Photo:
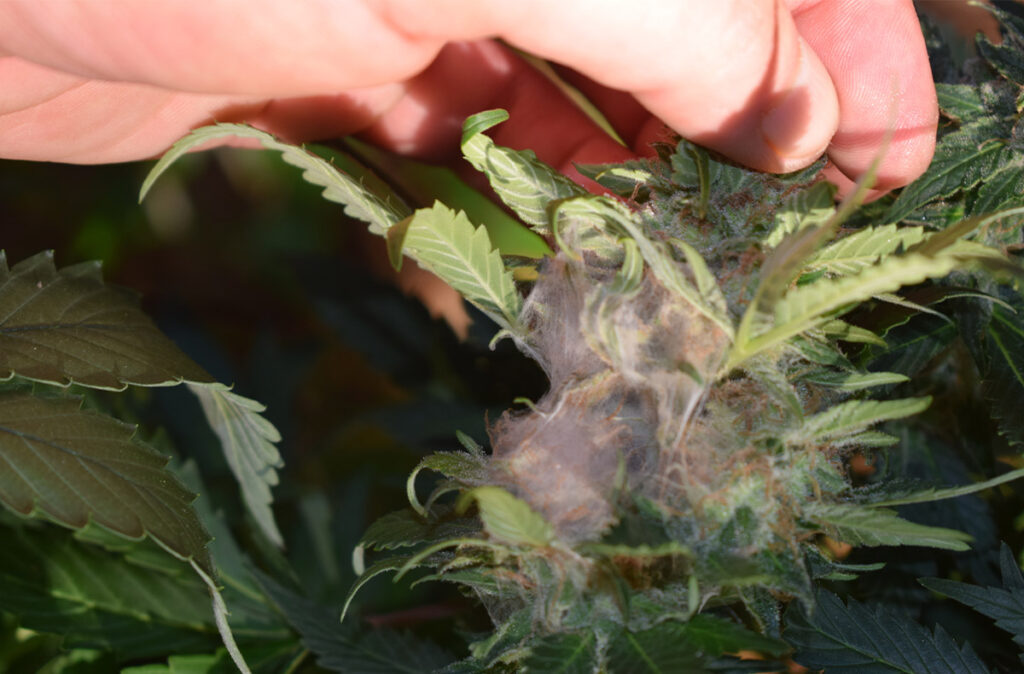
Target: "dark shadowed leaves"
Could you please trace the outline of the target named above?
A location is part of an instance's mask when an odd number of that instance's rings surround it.
[[[63,385],[74,383],[97,388],[120,390],[131,384],[152,386],[177,384],[183,381],[210,382],[210,376],[175,346],[140,309],[135,294],[103,284],[98,263],[84,263],[56,270],[51,252],[36,255],[10,268],[0,252],[0,380],[17,376]]]

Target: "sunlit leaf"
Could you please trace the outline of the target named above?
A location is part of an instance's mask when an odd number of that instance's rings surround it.
[[[329,162],[299,147],[285,143],[267,133],[243,124],[226,124],[222,123],[199,128],[177,142],[161,158],[149,173],[140,191],[140,201],[144,198],[154,183],[171,165],[188,152],[222,139],[232,137],[258,140],[264,148],[280,152],[284,161],[302,170],[303,179],[322,188],[324,198],[345,205],[345,214],[370,224],[370,230],[381,235],[394,224],[410,214],[409,208],[393,195],[383,197],[371,191],[358,181],[338,170]]]
[[[279,546],[284,544],[270,507],[273,500],[270,488],[278,483],[277,470],[284,464],[274,444],[280,441],[280,436],[275,427],[260,414],[266,408],[256,401],[240,396],[221,384],[206,385],[190,385],[190,389],[197,396],[207,420],[219,440],[226,460],[241,488],[245,504],[267,538]]]
[[[454,211],[436,201],[432,208],[419,209],[402,226],[400,249],[415,259],[420,266],[432,272],[444,280],[467,299],[505,328],[516,326],[522,301],[515,287],[511,272],[507,271],[497,251],[493,249],[485,229],[474,226],[463,213]]]
[[[463,503],[471,499],[476,501],[485,530],[496,539],[516,545],[546,546],[554,539],[554,532],[550,524],[526,503],[499,487],[485,486],[466,492]]]
[[[542,232],[547,232],[550,224],[547,212],[550,203],[558,200],[586,194],[585,190],[568,178],[537,159],[531,150],[514,150],[497,145],[483,132],[508,119],[508,113],[503,110],[489,110],[469,117],[464,124],[461,144],[464,157],[479,171],[484,172],[498,196],[526,223],[535,226]]]

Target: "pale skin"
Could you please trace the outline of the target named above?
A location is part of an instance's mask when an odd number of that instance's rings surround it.
[[[460,123],[465,116],[494,106],[509,109],[512,119],[494,132],[498,143],[535,149],[544,160],[568,171],[574,162],[611,162],[645,152],[666,126],[749,166],[768,171],[794,171],[828,152],[830,178],[847,188],[880,155],[879,188],[890,189],[908,183],[926,169],[934,149],[937,106],[924,46],[910,0],[640,0],[627,3],[598,0],[209,0],[147,1],[0,0],[0,158],[83,163],[117,162],[155,157],[190,129],[212,121],[246,121],[295,142],[358,132],[389,148],[415,156],[443,160],[457,156]],[[505,44],[573,69],[566,75],[602,109],[629,147],[616,144]]]

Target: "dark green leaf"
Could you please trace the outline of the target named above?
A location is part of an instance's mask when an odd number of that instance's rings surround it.
[[[872,609],[853,600],[846,605],[836,596],[827,592],[818,592],[813,615],[809,616],[800,604],[794,602],[786,612],[786,626],[782,636],[797,649],[794,659],[800,664],[815,669],[824,669],[830,674],[890,674],[895,671],[910,674],[988,674],[988,670],[969,645],[960,646],[939,626],[933,634],[907,617],[878,608]]]
[[[80,409],[79,398],[43,399],[20,393],[0,394],[0,502],[25,515],[38,512],[66,526],[79,529],[92,521],[128,538],[139,539],[148,534],[177,557],[194,560],[209,577],[215,575],[206,546],[209,538],[190,504],[195,497],[166,468],[167,458],[133,438],[135,429],[104,415]]]
[[[972,85],[958,84],[936,83],[939,106],[944,115],[960,123],[965,123],[985,114],[986,108],[978,89]]]
[[[68,532],[48,526],[39,528],[0,528],[4,543],[0,548],[0,609],[16,615],[23,627],[66,636],[66,645],[75,644],[114,650],[122,657],[142,657],[198,647],[207,649],[217,643],[206,589],[192,573],[170,575],[128,562],[123,556],[75,541]]]
[[[933,160],[924,175],[903,190],[884,216],[887,222],[898,222],[913,213],[919,207],[936,199],[947,197],[962,189],[969,189],[994,172],[1003,159],[1004,141],[998,140],[1001,130],[997,123],[984,119],[975,123],[967,124],[960,130],[947,135],[938,143]]]
[[[988,362],[983,372],[983,385],[986,396],[991,402],[991,413],[998,421],[1000,431],[1010,444],[1017,445],[1024,444],[1024,416],[1021,412],[1021,402],[1024,398],[1024,312],[1024,301],[1014,301],[1015,313],[998,305],[992,306],[992,317],[985,334]]]
[[[529,643],[530,654],[523,662],[524,671],[548,674],[591,674],[594,670],[597,662],[596,639],[592,632],[551,635]]]
[[[1002,43],[994,44],[981,33],[978,34],[976,42],[979,53],[1002,75],[1019,86],[1024,86],[1024,20],[1012,13],[992,5],[988,5],[984,7],[998,18],[1004,29]]]
[[[452,661],[452,657],[445,651],[431,642],[420,640],[411,635],[385,630],[361,632],[338,623],[338,611],[322,606],[289,590],[261,574],[258,579],[265,592],[282,611],[301,637],[303,642],[317,657],[318,666],[328,670],[348,674],[422,674],[444,666]]]
[[[706,659],[700,648],[687,637],[685,625],[677,622],[666,622],[651,629],[638,632],[631,632],[624,630],[612,635],[607,654],[607,663],[609,674],[676,674],[682,672],[703,672]]]
[[[789,646],[784,642],[754,632],[732,621],[706,614],[697,614],[685,623],[685,637],[706,653],[715,656],[747,650],[775,656],[781,655],[789,650]]]
[[[51,253],[43,253],[22,261],[9,270],[4,255],[0,252],[0,380],[15,376],[62,385],[73,383],[96,388],[122,390],[129,384],[152,386],[177,384],[183,381],[211,382],[211,377],[176,347],[139,308],[137,297],[129,291],[104,285],[98,263],[85,263],[56,270]]]
[[[972,608],[994,620],[997,627],[1011,634],[1017,644],[1024,647],[1024,576],[1008,546],[1004,543],[1001,549],[1000,559],[1003,577],[1003,588],[985,587],[939,578],[919,579],[920,583],[931,590],[949,597]]]

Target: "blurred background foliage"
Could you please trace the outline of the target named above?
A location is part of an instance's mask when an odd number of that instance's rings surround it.
[[[307,593],[325,605],[339,605],[355,577],[350,562],[352,550],[371,521],[405,505],[405,477],[425,454],[456,447],[456,429],[486,445],[486,419],[495,419],[518,396],[540,396],[546,384],[540,371],[506,340],[492,353],[487,346],[497,328],[467,304],[472,323],[460,339],[444,319],[432,317],[421,301],[401,291],[381,239],[366,233],[364,224],[350,220],[272,153],[224,148],[191,156],[166,175],[140,206],[137,191],[153,162],[100,166],[77,166],[10,161],[0,162],[1,246],[12,264],[43,250],[55,249],[58,267],[86,260],[102,260],[107,281],[141,292],[144,311],[185,351],[219,380],[235,384],[235,391],[268,405],[266,416],[282,433],[283,481],[275,490],[275,511],[286,540],[286,556]],[[135,389],[108,398],[123,419],[135,419],[161,450],[198,464],[208,489],[199,497],[224,516],[238,538],[265,550],[264,566],[273,566],[273,552],[256,540],[242,513],[235,483],[191,395],[177,389]],[[434,635],[452,634],[452,619],[473,630],[487,627],[485,616],[442,583],[410,589],[384,581],[371,583],[359,600],[369,624],[406,629],[424,625]],[[0,613],[0,672],[35,672],[58,651],[60,639],[30,634]],[[78,671],[52,660],[49,671]],[[418,277],[400,282],[406,287],[425,281]]]

